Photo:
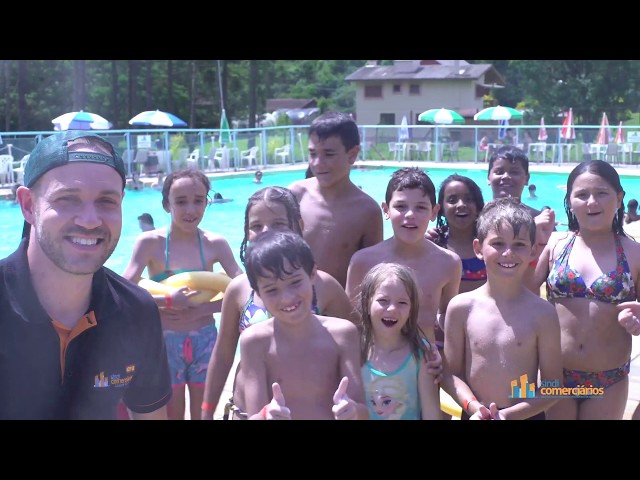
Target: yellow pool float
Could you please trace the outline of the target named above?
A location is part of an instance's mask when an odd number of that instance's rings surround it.
[[[162,295],[173,292],[177,288],[187,287],[192,290],[199,290],[199,293],[189,298],[200,303],[211,301],[216,301],[222,298],[231,278],[223,273],[207,271],[195,271],[193,272],[185,272],[173,275],[159,282],[144,278],[139,281],[138,285],[144,288],[152,294]]]

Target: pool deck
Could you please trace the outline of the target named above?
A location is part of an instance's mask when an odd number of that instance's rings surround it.
[[[367,161],[357,161],[354,167],[372,167],[387,166],[391,167],[414,166],[422,167],[427,169],[432,168],[453,168],[486,170],[488,165],[483,162],[461,162],[395,161],[381,161],[369,160]],[[631,366],[628,399],[623,419],[629,420],[640,401],[640,336],[633,336],[632,341]],[[569,173],[577,164],[573,163],[555,164],[530,162],[529,168],[531,172]],[[222,419],[224,405],[230,397],[232,392],[233,378],[238,358],[237,355],[227,380],[219,403],[214,415],[214,419]],[[620,175],[640,176],[640,166],[634,165],[614,165]],[[244,175],[254,172],[255,169],[241,169],[237,171],[207,172],[212,177]],[[306,170],[306,164],[300,163],[298,164],[261,169],[266,173],[270,171],[295,170]],[[140,178],[147,187],[158,178],[154,176],[144,176]],[[8,198],[11,192],[9,187],[0,189],[0,199]]]

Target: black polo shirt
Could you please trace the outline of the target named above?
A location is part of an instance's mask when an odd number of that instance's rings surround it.
[[[0,419],[115,419],[117,405],[122,398],[129,409],[139,414],[151,412],[167,404],[171,396],[170,375],[158,308],[149,293],[104,266],[94,274],[89,311],[83,320],[86,326],[78,335],[70,337],[64,356],[61,355],[61,340],[50,318],[38,300],[31,279],[26,252],[27,244],[24,239],[17,250],[5,259],[0,260]]]

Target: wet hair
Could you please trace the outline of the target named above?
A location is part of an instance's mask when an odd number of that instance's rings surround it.
[[[260,170],[256,170],[255,175],[254,173],[255,178],[262,178],[263,174],[264,173]]]
[[[207,198],[209,198],[209,194],[211,187],[211,183],[208,177],[200,170],[189,168],[173,171],[164,179],[162,190],[162,204],[165,209],[169,209],[169,195],[171,187],[176,180],[183,178],[191,178],[202,183],[205,187],[207,194]]]
[[[528,189],[531,193],[531,191],[535,191],[537,187],[536,186],[535,184],[530,184],[528,187]]]
[[[481,189],[474,180],[468,177],[456,174],[452,174],[444,179],[440,186],[438,194],[438,203],[440,207],[437,216],[436,223],[436,227],[438,234],[437,244],[443,247],[447,244],[449,229],[444,212],[444,206],[445,200],[444,196],[446,187],[451,183],[455,181],[463,183],[468,189],[475,205],[478,215],[485,205]],[[474,226],[474,235],[477,229]]]
[[[151,225],[154,225],[154,221],[152,216],[148,213],[142,213],[141,215],[137,217],[139,221],[142,221],[147,223]]]
[[[409,317],[401,332],[409,343],[414,356],[418,359],[420,351],[427,353],[430,349],[430,344],[418,323],[418,316],[420,305],[419,299],[420,297],[416,279],[412,269],[404,265],[396,263],[381,263],[372,267],[367,273],[360,284],[361,289],[357,299],[356,308],[362,320],[361,331],[361,358],[364,364],[369,358],[374,344],[372,321],[370,314],[372,302],[376,291],[385,280],[394,277],[398,278],[404,286],[408,294],[410,302]]]
[[[633,198],[629,200],[627,204],[628,209],[637,209],[638,207],[638,201],[635,199]]]
[[[575,179],[580,175],[587,172],[601,177],[609,183],[614,190],[618,193],[622,192],[624,197],[624,191],[621,184],[619,175],[613,166],[607,162],[600,160],[591,160],[589,161],[584,161],[576,166],[570,173],[567,180],[567,187],[564,202],[565,210],[568,220],[568,227],[569,231],[578,232],[580,227],[576,217],[571,210],[570,197]],[[623,230],[624,218],[624,203],[622,201],[612,222],[612,231],[620,235],[627,236]]]
[[[436,198],[435,187],[432,181],[424,171],[417,167],[405,167],[397,170],[392,173],[391,178],[386,189],[385,200],[388,205],[394,192],[409,189],[420,189],[426,197],[428,195],[432,206],[436,205]]]
[[[513,164],[519,162],[522,166],[526,174],[529,174],[529,161],[527,156],[523,150],[517,147],[510,145],[506,145],[499,148],[493,152],[489,160],[488,171],[487,177],[491,171],[496,160],[500,158],[505,159]]]
[[[477,220],[477,238],[482,244],[492,230],[500,234],[502,227],[510,225],[516,237],[522,228],[528,228],[529,237],[532,245],[536,244],[536,227],[534,218],[526,206],[517,199],[512,197],[506,197],[493,200],[486,203]]]
[[[215,200],[219,200],[223,199],[222,195],[218,192],[216,192],[213,197]]]
[[[310,166],[308,166],[305,173],[305,179],[307,179],[313,177],[314,177],[314,175],[312,171]]]
[[[313,120],[309,128],[308,135],[315,134],[320,140],[324,140],[332,136],[336,135],[340,137],[342,143],[347,151],[360,144],[360,136],[357,124],[349,114],[341,112],[331,111],[327,111]]]
[[[249,213],[252,207],[260,202],[264,202],[268,204],[280,204],[284,206],[287,213],[288,227],[295,233],[302,236],[302,231],[300,227],[300,221],[302,218],[299,205],[297,200],[293,193],[287,188],[278,186],[270,186],[257,190],[249,199],[245,209],[244,230],[244,237],[241,243],[239,255],[242,263],[245,264],[247,246],[249,239]]]
[[[251,288],[260,295],[257,281],[258,277],[275,277],[282,280],[284,276],[293,273],[293,270],[287,270],[285,263],[287,260],[291,269],[302,268],[309,276],[313,274],[315,264],[311,250],[309,246],[302,236],[290,231],[276,230],[268,230],[259,234],[253,242],[247,247],[245,263],[246,272]]]

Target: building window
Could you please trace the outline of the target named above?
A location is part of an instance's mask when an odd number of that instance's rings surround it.
[[[382,86],[380,85],[369,85],[364,87],[364,97],[367,98],[382,98]]]
[[[379,124],[382,125],[395,125],[395,114],[393,113],[381,113],[380,116],[380,120]]]
[[[394,84],[393,87],[393,93],[396,94],[402,93],[401,92],[401,84]]]
[[[409,89],[409,94],[412,95],[419,95],[420,93],[420,85],[418,84],[410,84]]]
[[[475,98],[478,99],[482,98],[486,95],[490,94],[490,89],[480,85],[476,85],[475,88]]]

